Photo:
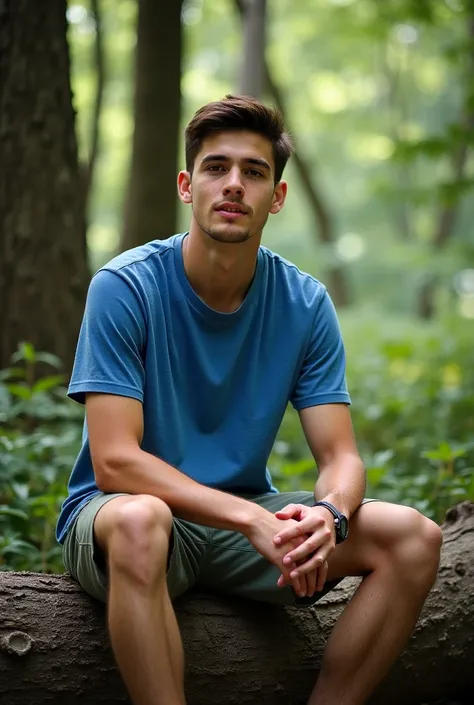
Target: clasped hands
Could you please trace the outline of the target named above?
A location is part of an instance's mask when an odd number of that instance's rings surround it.
[[[312,597],[315,592],[322,590],[327,577],[328,567],[328,558],[334,549],[336,541],[333,515],[323,507],[309,507],[299,504],[290,504],[281,510],[275,513],[276,518],[288,524],[290,519],[295,520],[276,534],[273,540],[276,547],[283,549],[283,571],[277,583],[280,588],[290,583],[298,597]]]

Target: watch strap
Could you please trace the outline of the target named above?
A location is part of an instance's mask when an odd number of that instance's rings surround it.
[[[347,532],[343,537],[341,530],[341,520],[347,521],[346,517],[340,512],[339,512],[335,506],[328,502],[323,500],[314,502],[313,506],[322,506],[328,509],[332,514],[334,518],[335,529],[336,535],[336,543],[340,543],[347,538]]]

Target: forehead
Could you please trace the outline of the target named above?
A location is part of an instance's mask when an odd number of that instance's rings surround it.
[[[218,132],[208,136],[203,140],[200,151],[197,156],[197,161],[200,161],[210,154],[222,154],[234,161],[240,161],[247,158],[256,159],[263,159],[269,163],[273,170],[275,166],[272,145],[269,139],[255,132],[237,130]]]

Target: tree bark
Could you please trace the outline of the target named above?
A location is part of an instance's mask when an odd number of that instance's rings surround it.
[[[0,6],[0,314],[2,330],[0,338],[0,368],[7,366],[18,342],[25,339],[36,347],[57,354],[69,369],[72,363],[89,279],[81,179],[78,162],[69,76],[69,58],[66,34],[66,0],[54,0],[44,3],[33,0],[4,0]]]
[[[240,85],[240,93],[258,98],[262,96],[265,86],[265,48],[266,44],[265,35],[266,0],[242,0],[243,9],[242,22],[244,43]]]
[[[181,47],[182,43],[181,16],[182,0],[170,2],[157,2],[153,0],[139,0],[135,78],[135,96],[134,109],[135,121],[130,178],[125,203],[124,226],[121,250],[132,248],[154,239],[165,239],[176,232],[178,200],[176,182],[177,163],[180,133],[181,91],[180,87],[181,71]]]
[[[359,582],[351,578],[345,581],[312,609],[281,608],[229,598],[190,594],[177,601],[176,609],[187,656],[187,701],[189,705],[251,705],[264,702],[274,705],[302,704],[306,702],[317,675],[325,643],[337,618]],[[108,644],[104,606],[88,597],[69,577],[22,573],[0,573],[0,699],[11,705],[22,705],[33,702],[37,705],[99,705],[128,702]],[[409,645],[371,701],[372,705],[416,705],[456,701],[471,704],[474,690],[474,503],[465,502],[449,510],[443,529],[444,544],[438,580],[427,601]]]

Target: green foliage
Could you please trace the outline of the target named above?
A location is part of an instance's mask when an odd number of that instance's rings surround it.
[[[446,509],[457,502],[474,497],[474,371],[472,345],[474,326],[463,321],[452,321],[425,327],[405,323],[398,325],[391,319],[382,327],[380,320],[368,320],[359,315],[356,321],[345,320],[348,361],[348,379],[353,403],[352,415],[359,448],[366,465],[368,477],[368,496],[413,506],[438,522],[442,522]],[[288,411],[271,459],[273,475],[280,489],[313,488],[315,476],[315,466],[308,453],[294,412]]]
[[[56,541],[54,533],[55,525],[71,469],[80,444],[82,425],[82,410],[67,399],[63,385],[64,379],[60,374],[44,374],[38,379],[38,370],[58,369],[61,363],[54,355],[36,352],[29,343],[22,343],[11,361],[15,366],[0,372],[0,570],[26,570],[44,572],[63,572],[61,550]]]
[[[348,358],[348,379],[353,403],[352,412],[357,439],[368,473],[368,496],[413,506],[440,523],[448,507],[467,498],[474,499],[474,371],[472,346],[474,324],[458,319],[422,326],[392,317],[383,321],[378,317],[352,312],[342,319]],[[56,374],[60,362],[52,356],[36,352],[30,344],[21,344],[13,360],[15,366],[0,372],[0,570],[29,570],[45,572],[62,572],[61,548],[56,544],[54,529],[71,470],[81,443],[83,413],[81,407],[67,399],[61,375]],[[310,454],[295,412],[288,410],[269,462],[274,481],[280,490],[312,489],[317,475],[314,461]],[[52,365],[55,374],[37,375],[40,364],[47,373]]]

